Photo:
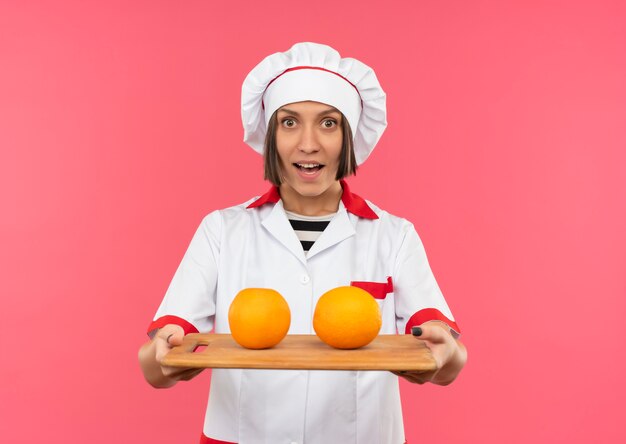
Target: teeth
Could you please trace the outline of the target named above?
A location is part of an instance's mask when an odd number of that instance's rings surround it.
[[[319,164],[296,164],[300,167],[307,168],[314,168],[320,166]]]

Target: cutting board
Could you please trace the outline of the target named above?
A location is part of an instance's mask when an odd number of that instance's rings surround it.
[[[382,370],[405,371],[428,371],[436,369],[436,364],[430,351],[423,341],[411,335],[380,335],[367,346],[352,350],[341,350],[333,348],[324,343],[315,335],[288,335],[277,345],[269,349],[259,350],[246,349],[237,344],[230,334],[190,334],[185,336],[182,344],[172,349],[163,359],[162,364],[177,367],[206,368],[275,369],[340,370]]]

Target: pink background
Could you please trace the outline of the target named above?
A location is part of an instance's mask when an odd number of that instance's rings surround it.
[[[265,56],[303,40],[325,43],[373,67],[388,96],[388,128],[375,152],[350,182],[354,191],[386,209],[414,222],[425,244],[435,275],[462,329],[470,360],[457,382],[447,387],[401,384],[408,443],[626,442],[623,420],[626,362],[620,324],[626,313],[626,11],[622,1],[552,2],[524,1],[309,2],[111,1],[24,2],[3,0],[0,4],[0,242],[1,290],[0,441],[8,443],[197,443],[202,424],[210,374],[168,390],[154,390],[144,382],[135,357],[148,325],[201,218],[211,210],[240,203],[265,191],[259,156],[243,144],[239,109],[241,84],[248,71]]]

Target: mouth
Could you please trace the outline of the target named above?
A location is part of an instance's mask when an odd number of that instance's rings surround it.
[[[319,171],[325,167],[325,165],[318,163],[293,163],[294,168],[295,167],[302,172],[306,174],[314,174]]]

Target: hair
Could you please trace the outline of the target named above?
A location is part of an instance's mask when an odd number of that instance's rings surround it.
[[[278,110],[276,110],[271,117],[269,121],[264,144],[264,179],[268,180],[276,186],[280,186],[282,179],[280,161],[277,148],[276,138],[276,134],[278,122]],[[340,180],[351,175],[355,175],[358,167],[356,161],[352,136],[352,131],[348,122],[343,113],[341,113],[342,145],[336,180]]]

